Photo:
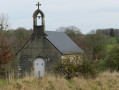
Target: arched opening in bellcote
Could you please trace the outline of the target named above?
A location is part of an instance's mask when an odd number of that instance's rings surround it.
[[[33,13],[33,30],[34,30],[32,35],[33,39],[35,37],[43,37],[47,36],[44,31],[45,31],[45,26],[44,13],[40,10],[39,6],[41,5],[38,1],[37,7],[38,5],[38,9]]]
[[[34,26],[44,26],[45,25],[44,22],[44,15],[42,11],[38,9],[34,12],[33,17]]]
[[[37,22],[36,20],[37,24],[36,26],[42,26],[42,17],[40,13],[37,15]]]

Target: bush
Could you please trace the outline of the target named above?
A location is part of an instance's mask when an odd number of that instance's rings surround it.
[[[92,77],[92,78],[96,77],[97,72],[95,66],[94,67],[94,62],[86,60],[83,60],[83,64],[78,66],[78,72],[82,74],[81,75],[85,76],[83,77],[85,78]]]
[[[64,78],[71,79],[73,77],[78,76],[76,75],[77,73],[78,67],[72,63],[68,62],[62,63],[63,62],[59,62],[54,68],[54,73],[57,74],[64,76],[66,77]]]
[[[112,71],[116,70],[119,71],[119,46],[115,46],[110,52],[106,59],[106,64],[108,68]]]
[[[101,72],[103,72],[107,69],[106,62],[105,60],[97,60],[99,61],[95,61],[95,66],[94,66],[99,74],[100,71]]]
[[[66,62],[61,62],[57,64],[54,68],[54,73],[56,74],[63,75],[66,79],[70,79],[74,77],[84,76],[82,77],[86,78],[91,77],[95,77],[96,75],[96,70],[93,63],[87,60],[83,60],[82,63],[83,64],[77,64],[77,65],[71,62],[70,63],[68,59]]]

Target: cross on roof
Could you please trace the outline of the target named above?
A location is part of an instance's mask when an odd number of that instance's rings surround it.
[[[40,6],[42,5],[38,2],[39,3],[35,5],[38,6],[38,8],[39,10],[39,5]]]

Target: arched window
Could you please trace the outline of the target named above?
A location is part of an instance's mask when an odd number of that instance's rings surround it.
[[[37,26],[41,26],[42,24],[42,17],[40,13],[37,15]]]

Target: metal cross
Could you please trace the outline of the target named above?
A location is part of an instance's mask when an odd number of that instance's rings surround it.
[[[40,6],[42,5],[38,2],[39,3],[35,5],[38,6],[38,8],[39,10],[39,5]]]

